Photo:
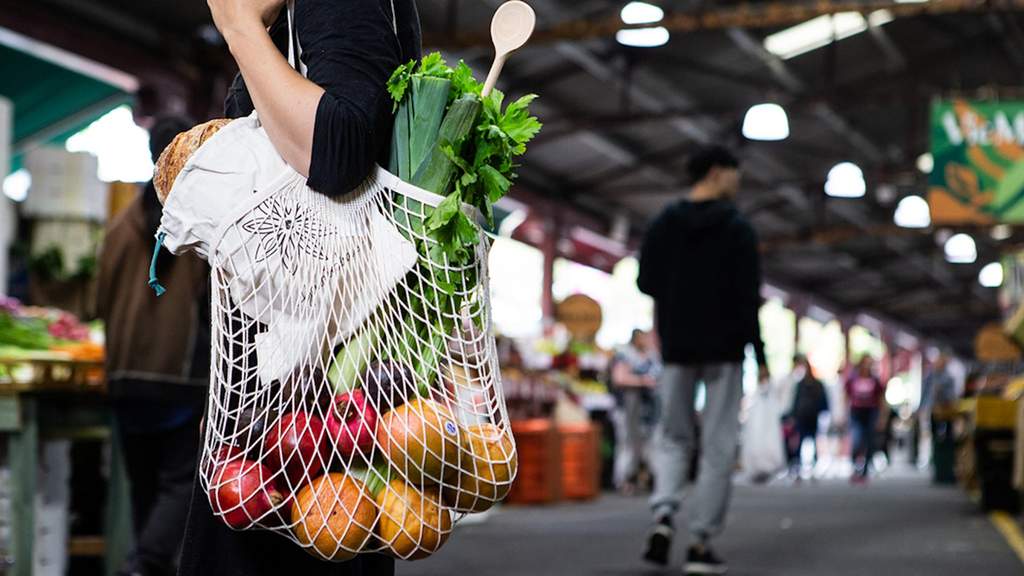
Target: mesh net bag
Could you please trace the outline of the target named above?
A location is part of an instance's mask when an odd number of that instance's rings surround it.
[[[502,392],[491,329],[487,282],[487,237],[481,233],[469,260],[456,266],[433,250],[423,222],[443,198],[410,185],[378,167],[359,189],[335,200],[316,193],[278,156],[255,115],[228,123],[193,152],[175,179],[166,201],[158,239],[173,252],[196,251],[211,264],[212,355],[211,382],[200,465],[200,479],[215,514],[235,530],[272,529],[325,560],[343,561],[365,552],[385,552],[402,559],[419,559],[439,550],[462,515],[487,509],[506,495],[516,474],[517,459]]]

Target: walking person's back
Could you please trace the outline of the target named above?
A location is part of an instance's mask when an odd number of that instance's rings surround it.
[[[747,344],[753,344],[764,378],[766,371],[758,321],[761,277],[756,232],[731,201],[739,190],[739,161],[725,148],[711,147],[692,155],[687,169],[694,184],[689,197],[668,207],[650,226],[642,248],[638,286],[655,299],[657,324],[665,367],[659,384],[662,410],[654,445],[655,488],[651,500],[655,521],[644,557],[658,564],[667,564],[673,533],[672,517],[679,509],[689,461],[688,455],[695,443],[695,397],[698,383],[705,383],[705,405],[701,419],[701,457],[689,528],[692,539],[684,569],[691,574],[723,574],[727,567],[711,552],[708,542],[722,531],[731,493],[731,477],[737,461],[738,415],[742,393],[742,364]]]
[[[819,424],[819,419],[822,413],[829,411],[829,407],[827,393],[822,382],[816,377],[812,366],[806,357],[798,356],[796,364],[802,373],[795,386],[790,416],[795,426],[796,440],[790,464],[792,473],[795,480],[799,481],[801,477],[801,454],[802,448],[806,441],[810,440],[814,449],[814,464],[818,462],[818,453],[817,440]]]

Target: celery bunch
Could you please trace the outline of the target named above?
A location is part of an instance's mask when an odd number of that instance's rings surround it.
[[[399,205],[396,216],[415,233],[412,238],[420,255],[418,269],[409,274],[406,285],[415,297],[395,296],[411,304],[407,319],[416,328],[393,353],[394,358],[408,362],[420,378],[421,387],[432,385],[439,361],[445,356],[446,336],[453,333],[457,320],[468,306],[472,313],[481,301],[466,302],[457,287],[477,285],[478,278],[452,278],[449,268],[462,268],[471,263],[481,234],[478,224],[462,209],[464,205],[473,206],[493,225],[493,204],[508,192],[515,177],[514,157],[525,153],[527,143],[540,131],[541,123],[528,112],[535,95],[527,95],[505,106],[503,93],[496,90],[485,98],[481,96],[483,85],[475,79],[470,68],[461,61],[452,69],[438,52],[398,67],[386,86],[396,105],[389,170],[406,182],[445,197],[438,207],[424,211],[419,203],[403,196],[395,199]],[[428,215],[423,219],[413,216],[409,223],[404,218],[422,213]],[[418,240],[423,235],[434,242]]]

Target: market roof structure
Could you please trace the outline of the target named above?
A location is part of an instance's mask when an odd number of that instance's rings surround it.
[[[540,29],[536,41],[507,64],[501,87],[512,93],[542,93],[537,109],[547,126],[526,157],[517,195],[554,200],[604,234],[628,221],[634,244],[645,222],[687,188],[683,167],[688,153],[703,142],[722,142],[738,147],[743,158],[746,180],[740,205],[752,218],[764,242],[766,276],[779,287],[811,296],[837,313],[866,310],[906,327],[909,332],[967,349],[978,326],[998,316],[995,291],[978,285],[978,271],[1024,235],[1014,232],[1009,239],[993,241],[987,228],[948,230],[898,228],[892,221],[900,198],[924,194],[927,178],[916,164],[928,148],[928,110],[933,99],[960,95],[1011,98],[1024,79],[1024,1],[996,0],[745,2],[651,1],[664,9],[663,25],[671,37],[663,47],[629,48],[615,41],[623,0],[528,0],[537,12]],[[210,27],[204,3],[155,0],[149,2],[38,0],[27,15],[0,14],[0,26],[28,25],[56,43],[61,20],[90,23],[99,34],[137,52],[128,66],[145,81],[145,70],[162,66],[202,89],[205,109],[214,110],[213,77],[222,89],[226,57]],[[497,0],[418,0],[427,42],[484,70],[491,50],[481,43]],[[744,114],[751,105],[768,102],[780,104],[788,114],[791,136],[781,142],[755,142],[741,137]],[[840,161],[855,162],[863,171],[868,194],[858,199],[827,198],[822,189],[830,168]],[[978,258],[972,265],[945,262],[941,240],[951,232],[969,232],[977,242]],[[766,37],[796,25],[824,16],[826,33]],[[106,55],[112,65],[127,59],[122,55]]]

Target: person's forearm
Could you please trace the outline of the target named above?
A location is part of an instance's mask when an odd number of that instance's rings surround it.
[[[304,176],[308,176],[312,153],[313,136],[318,105],[324,90],[295,71],[277,49],[264,29],[255,27],[244,27],[225,32],[225,38],[238,65],[261,121],[271,141],[288,164]]]
[[[625,387],[639,387],[644,385],[644,381],[643,378],[632,373],[630,369],[624,365],[619,364],[614,367],[612,377],[613,382],[616,386]]]

